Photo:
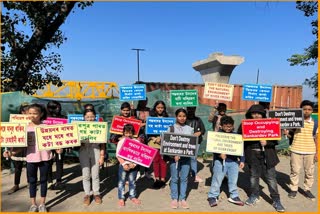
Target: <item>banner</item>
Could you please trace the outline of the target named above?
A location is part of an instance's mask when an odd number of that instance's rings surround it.
[[[114,116],[111,124],[110,133],[119,134],[119,135],[123,135],[123,128],[125,124],[132,124],[134,127],[135,132],[134,137],[137,137],[139,132],[142,121],[135,119],[127,118],[120,116],[116,116],[118,115]]]
[[[234,85],[228,84],[219,83],[205,82],[204,95],[203,97],[205,98],[218,100],[227,101],[232,101],[233,97],[234,87]]]
[[[121,101],[125,101],[142,100],[146,100],[146,85],[144,84],[135,84],[131,85],[127,85],[119,86],[119,100]]]
[[[76,124],[66,124],[62,125],[57,125],[43,126],[43,125],[35,127],[35,135],[38,148],[39,151],[48,150],[52,150],[56,149],[73,147],[82,145],[80,143],[80,142],[78,134],[78,129]]]
[[[43,121],[43,124],[50,125],[66,124],[68,123],[68,119],[60,118],[47,117],[47,119]]]
[[[183,107],[198,106],[198,91],[196,90],[170,90],[170,103],[171,107]]]
[[[72,123],[72,121],[84,121],[84,119],[83,114],[68,114],[68,123]],[[99,114],[96,114],[96,116],[95,121],[99,121],[99,116],[100,118]]]
[[[138,141],[133,139],[127,138],[126,137],[117,155],[122,158],[130,161],[142,166],[146,167],[150,167],[151,164],[158,150],[141,143]]]
[[[272,98],[272,85],[268,85],[252,84],[244,84],[242,90],[242,100],[262,101],[265,102],[271,102]]]
[[[243,140],[246,141],[267,140],[281,140],[280,118],[273,118],[271,119],[250,119],[242,120],[242,132]]]
[[[31,121],[31,116],[27,114],[10,114],[9,122],[16,123],[30,123]]]
[[[268,112],[270,118],[279,118],[280,120],[281,129],[290,129],[303,128],[304,126],[304,121],[303,110],[301,109],[288,109],[284,110],[270,110],[269,113]]]
[[[191,135],[181,134],[167,133],[163,132],[162,134],[161,132],[161,143],[160,154],[162,155],[177,156],[194,157],[196,156],[198,151],[197,152],[198,137]]]
[[[5,122],[1,122],[1,126],[0,131],[1,129],[1,134],[0,141],[1,147],[27,147],[27,123],[21,123]]]
[[[72,124],[76,124],[78,129],[79,137],[79,141],[80,139],[81,143],[106,143],[107,141],[107,131],[108,127],[107,126],[107,122],[101,122],[81,121],[73,121]]]
[[[207,140],[206,152],[210,152],[224,154],[230,155],[241,156],[243,155],[244,144],[242,139],[242,135],[238,134],[229,133],[221,132],[208,131]]]
[[[162,117],[148,117],[146,123],[146,128],[145,132],[148,136],[148,134],[159,135],[163,132],[165,132],[168,130],[169,126],[173,126],[174,125],[176,120],[175,118]]]

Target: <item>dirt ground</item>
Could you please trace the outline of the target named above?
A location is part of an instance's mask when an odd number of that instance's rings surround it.
[[[237,212],[274,212],[268,189],[266,185],[263,181],[260,182],[261,190],[261,199],[259,203],[252,207],[246,205],[241,207],[227,202],[227,185],[224,181],[218,205],[212,209],[208,204],[207,197],[211,182],[211,173],[210,171],[211,161],[205,161],[198,159],[199,174],[205,181],[201,183],[195,183],[191,181],[188,183],[187,198],[190,208],[188,211],[181,208],[174,210],[170,208],[170,188],[168,184],[164,189],[156,190],[152,189],[152,180],[146,178],[142,178],[137,181],[137,188],[138,198],[142,200],[142,205],[135,205],[128,200],[125,207],[119,208],[117,204],[117,165],[109,166],[104,170],[101,171],[101,186],[100,188],[103,201],[102,205],[96,205],[93,201],[87,208],[82,204],[84,193],[82,188],[81,169],[79,163],[65,164],[65,169],[63,181],[66,185],[64,190],[48,190],[47,201],[47,207],[49,212],[68,212],[73,211],[84,212],[135,211],[187,211],[196,212],[200,211]],[[318,164],[315,170],[315,181],[312,191],[317,197],[317,201],[312,201],[305,198],[302,194],[302,189],[300,189],[296,199],[290,199],[287,195],[289,191],[288,185],[289,181],[289,177],[290,165],[288,157],[283,156],[279,165],[276,167],[277,171],[278,186],[282,202],[287,212],[318,212]],[[9,170],[2,170],[2,187],[1,212],[27,212],[30,205],[28,189],[24,170],[22,176],[21,185],[22,189],[8,196],[8,191],[13,185],[14,174],[10,174]],[[240,171],[238,183],[240,198],[245,201],[248,197],[249,183],[249,176],[247,172]],[[300,176],[300,187],[303,187],[303,175]],[[40,195],[39,187],[36,195]],[[53,170],[56,170],[54,165]]]

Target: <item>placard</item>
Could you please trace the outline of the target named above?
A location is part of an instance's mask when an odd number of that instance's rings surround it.
[[[68,114],[68,123],[72,123],[72,121],[84,121],[84,119],[83,114]],[[98,115],[100,114],[96,114],[96,116],[95,121],[99,121],[100,116]]]
[[[146,123],[146,131],[145,129],[146,134],[159,135],[163,132],[165,132],[168,130],[169,126],[173,126],[174,125],[176,120],[175,118],[163,117],[148,117]]]
[[[242,90],[242,100],[262,101],[265,102],[271,102],[272,98],[272,85],[251,84],[244,84]]]
[[[61,118],[47,117],[47,119],[42,122],[43,124],[50,125],[66,124],[68,123],[68,119]]]
[[[170,103],[171,107],[185,107],[198,106],[198,91],[196,90],[170,90]]]
[[[234,85],[229,84],[217,83],[209,82],[205,82],[204,94],[203,97],[205,98],[217,100],[228,101],[232,101],[233,97],[234,87]]]
[[[142,100],[146,100],[146,85],[144,84],[135,84],[131,85],[124,85],[119,87],[119,97],[120,101],[127,101]]]
[[[238,134],[221,132],[208,131],[207,140],[206,152],[210,152],[229,155],[242,156],[243,154],[244,144],[242,139],[242,135]]]
[[[198,137],[197,137],[193,135],[180,134],[170,133],[163,132],[162,134],[161,132],[161,143],[160,154],[162,155],[177,156],[194,157],[196,156],[198,151],[197,152]]]
[[[125,124],[131,124],[134,126],[134,130],[135,130],[134,136],[137,137],[139,132],[142,121],[140,120],[135,119],[127,118],[121,116],[115,115],[117,116],[114,116],[111,124],[110,133],[119,134],[119,135],[123,135],[123,128]]]
[[[9,122],[16,123],[30,123],[31,121],[32,116],[27,114],[10,114]]]
[[[76,124],[65,124],[61,125],[57,125],[43,126],[45,125],[37,126],[35,128],[35,135],[38,148],[39,151],[50,150],[73,147],[82,145],[80,143],[80,142],[78,134],[78,128]]]
[[[242,120],[242,132],[243,140],[246,141],[267,140],[281,140],[280,118],[269,118],[267,119],[250,119]]]
[[[79,139],[81,143],[106,143],[107,141],[107,128],[108,130],[107,122],[101,122],[83,121],[73,121],[72,124],[76,124],[78,128]]]
[[[304,126],[304,121],[303,110],[301,109],[287,109],[285,110],[270,110],[269,113],[268,112],[270,118],[278,118],[280,119],[280,123],[281,129],[290,129],[303,128]]]
[[[142,166],[146,167],[150,167],[151,164],[158,150],[141,143],[138,141],[133,139],[127,138],[125,138],[123,143],[117,155],[118,156],[122,158],[130,161]]]
[[[1,129],[0,143],[1,147],[27,147],[27,123],[23,123],[5,122],[1,122],[1,126],[0,131]]]

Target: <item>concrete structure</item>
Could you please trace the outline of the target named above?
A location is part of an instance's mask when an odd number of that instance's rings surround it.
[[[239,65],[244,62],[244,57],[238,56],[224,56],[223,53],[211,53],[207,59],[197,61],[192,64],[192,67],[197,71],[199,71],[202,76],[204,82],[210,82],[229,83],[230,75],[231,77],[232,72],[237,65]]]

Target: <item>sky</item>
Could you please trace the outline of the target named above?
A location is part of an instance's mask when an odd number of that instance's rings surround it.
[[[260,72],[259,79],[260,84],[284,85],[288,86],[301,85],[306,78],[312,77],[317,70],[317,65],[308,67],[290,66],[287,60],[293,53],[302,53],[314,40],[311,25],[312,18],[305,17],[303,13],[295,8],[295,2],[97,2],[83,10],[77,9],[69,16],[61,29],[68,39],[58,50],[62,57],[64,70],[61,74],[61,79],[79,81],[98,81],[115,82],[119,85],[133,84],[137,79],[137,53],[131,48],[141,48],[146,50],[140,53],[140,81],[150,82],[203,83],[200,73],[192,69],[192,63],[208,58],[211,53],[220,52],[226,55],[238,55],[244,57],[245,61],[234,69],[230,79],[230,84],[256,83],[256,77],[258,68]],[[303,92],[303,98],[314,100],[311,89],[304,87]]]

